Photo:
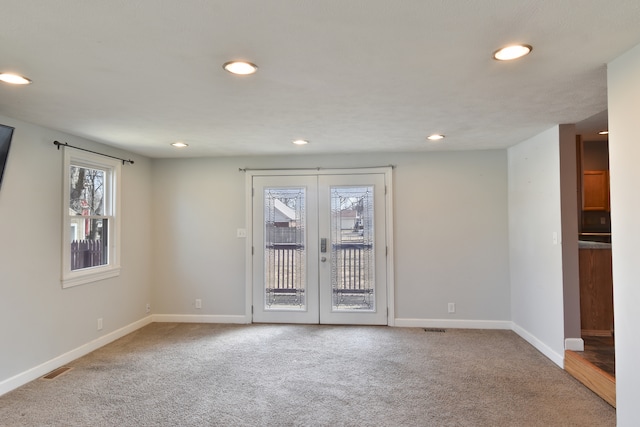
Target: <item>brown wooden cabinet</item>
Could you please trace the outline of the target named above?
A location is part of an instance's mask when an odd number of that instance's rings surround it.
[[[608,336],[612,335],[614,324],[611,248],[601,249],[580,248],[579,254],[580,298],[581,325],[582,335],[591,335]]]
[[[609,198],[609,178],[607,170],[584,170],[583,175],[582,189],[583,194],[582,201],[582,210],[587,211],[610,211]]]

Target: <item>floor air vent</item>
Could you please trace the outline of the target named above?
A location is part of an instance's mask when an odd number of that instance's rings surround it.
[[[71,369],[73,368],[69,367],[61,367],[52,371],[46,375],[42,377],[42,379],[51,380],[65,373]]]
[[[445,329],[435,328],[424,328],[424,331],[427,332],[433,332],[442,333],[446,332]]]

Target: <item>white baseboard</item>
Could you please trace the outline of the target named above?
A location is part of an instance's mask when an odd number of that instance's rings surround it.
[[[471,320],[451,319],[422,319],[400,318],[396,318],[394,324],[397,327],[410,327],[433,328],[473,329],[501,329],[512,330],[512,321]]]
[[[564,368],[564,355],[557,353],[547,345],[541,341],[536,337],[518,325],[514,323],[513,326],[513,331],[519,335],[561,368],[565,369]]]
[[[566,338],[565,341],[565,350],[578,351],[584,351],[584,340],[581,338]]]
[[[152,317],[148,316],[144,318],[80,346],[70,351],[14,376],[0,382],[0,396],[42,376],[66,364],[87,354],[126,335],[151,323]]]
[[[152,316],[153,322],[170,323],[220,323],[243,324],[251,323],[251,319],[243,315],[183,315],[161,314],[155,314]]]

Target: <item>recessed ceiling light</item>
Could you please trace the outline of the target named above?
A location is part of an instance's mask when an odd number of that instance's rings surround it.
[[[498,50],[494,52],[493,57],[494,59],[504,61],[520,58],[528,54],[532,51],[532,47],[529,45],[519,44],[521,45],[513,45],[507,46]]]
[[[32,83],[33,82],[29,79],[19,75],[10,73],[0,73],[0,81],[2,81],[11,84],[20,85],[24,85]]]
[[[188,144],[187,144],[183,142],[175,142],[171,144],[174,147],[179,148],[183,148],[188,147]]]
[[[609,131],[608,133],[608,130],[606,130],[598,132],[599,135],[608,135]]]
[[[298,139],[293,141],[292,140],[293,144],[300,145],[305,145],[309,143],[309,141],[308,140]]]
[[[225,70],[233,74],[240,75],[247,75],[252,74],[256,72],[258,68],[255,64],[249,62],[241,61],[232,61],[224,63],[223,67]]]
[[[434,134],[427,137],[427,139],[431,141],[435,141],[444,139],[445,136],[441,134]]]

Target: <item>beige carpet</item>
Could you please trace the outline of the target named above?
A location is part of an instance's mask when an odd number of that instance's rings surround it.
[[[7,426],[446,426],[615,426],[615,410],[551,362],[511,331],[450,330],[443,332],[428,332],[418,328],[271,325],[235,325],[154,323],[68,365],[74,368],[52,380],[36,380],[0,398],[0,425]]]

